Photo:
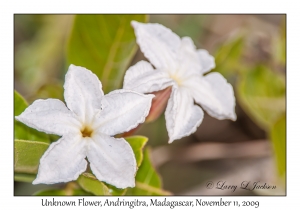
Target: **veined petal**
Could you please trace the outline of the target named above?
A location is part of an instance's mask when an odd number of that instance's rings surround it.
[[[97,115],[94,126],[99,132],[104,133],[110,136],[121,133],[126,132],[138,126],[138,124],[144,122],[145,118],[148,114],[151,106],[151,102],[154,95],[150,94],[146,95],[129,90],[118,90],[108,93],[110,94],[105,95],[103,100],[106,104],[105,108]]]
[[[82,139],[80,135],[67,135],[64,136],[56,142],[52,143],[40,160],[37,178],[33,182],[33,184],[41,184],[39,183],[48,184],[52,184],[62,182],[68,182],[77,179],[80,174],[86,170],[87,165],[87,161],[85,160],[86,154],[86,139]]]
[[[173,86],[172,92],[166,109],[165,114],[167,129],[169,137],[169,143],[171,143],[175,140],[177,140],[185,136],[187,136],[195,132],[197,128],[201,123],[204,115],[202,109],[198,106],[194,105],[193,99],[188,90],[184,88],[178,88],[177,86]]]
[[[235,99],[233,89],[231,84],[227,83],[226,79],[220,74],[216,72],[213,72],[203,77],[195,78],[190,81],[190,89],[196,102],[202,106],[206,110],[208,114],[220,120],[227,119],[236,120],[235,107]]]
[[[110,137],[104,134],[96,133],[93,137],[89,143],[89,148],[87,154],[91,169],[94,174],[100,181],[104,181],[117,187],[120,188],[135,187],[135,179],[134,179],[137,168],[136,160],[131,146],[127,143],[125,139],[121,138],[116,138]]]
[[[215,68],[215,61],[214,57],[209,54],[207,50],[201,49],[199,50],[197,50],[198,57],[199,57],[202,68],[201,70],[202,74],[209,72],[211,69]]]
[[[103,95],[102,87],[101,83],[95,74],[85,68],[73,65],[70,65],[69,69],[65,77],[65,81],[64,88],[65,89],[64,96],[66,102],[69,109],[73,111],[79,117],[82,122],[88,123],[93,117],[95,113],[101,109],[101,100],[104,94]]]
[[[135,31],[135,34],[137,38],[137,42],[140,46],[141,50],[144,54],[157,69],[175,69],[177,64],[176,60],[177,56],[177,52],[180,46],[180,40],[179,36],[174,33],[169,29],[160,24],[154,23],[149,23],[145,24],[136,22],[137,21],[132,21],[131,23]]]
[[[42,100],[40,99],[35,101],[28,107],[25,110],[21,115],[14,117],[19,121],[25,124],[30,127],[49,134],[56,134],[61,136],[66,134],[70,132],[75,132],[80,129],[80,123],[74,114],[67,108],[63,102],[57,99],[50,99]]]
[[[138,63],[128,69],[125,74],[123,88],[126,89],[133,90],[142,93],[149,93],[157,91],[164,89],[172,84],[173,81],[169,76],[167,72],[159,70],[154,70],[151,65],[151,64],[145,61],[139,61]]]

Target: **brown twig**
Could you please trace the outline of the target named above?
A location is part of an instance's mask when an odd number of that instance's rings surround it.
[[[257,140],[253,141],[239,143],[202,143],[194,144],[189,146],[178,148],[171,148],[169,145],[153,149],[153,163],[158,167],[169,161],[192,162],[206,160],[217,159],[238,158],[265,157],[271,155],[271,146],[270,141],[266,140]]]

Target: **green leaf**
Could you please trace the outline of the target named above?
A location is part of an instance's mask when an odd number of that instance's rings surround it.
[[[100,181],[93,175],[89,173],[83,173],[82,176],[81,174],[77,180],[78,184],[86,191],[95,195],[111,195],[109,191],[109,189],[105,184]]]
[[[122,84],[124,73],[127,68],[137,49],[136,40],[133,29],[129,23],[133,20],[140,22],[146,22],[148,16],[144,15],[76,15],[67,48],[67,53],[68,63],[84,67],[94,72],[98,76],[102,83],[103,89],[106,93],[119,88]]]
[[[237,96],[241,106],[247,113],[259,126],[268,131],[274,123],[285,111],[285,82],[284,78],[276,74],[266,67],[264,66],[259,66],[247,71],[240,80],[238,85]]]
[[[40,159],[49,146],[49,144],[47,143],[34,141],[26,140],[22,140],[16,139],[14,142],[14,171],[18,173],[21,173],[36,174],[39,164]]]
[[[229,80],[231,76],[236,76],[236,73],[240,71],[242,69],[241,67],[243,63],[241,61],[241,57],[242,57],[245,44],[245,42],[243,34],[239,34],[226,42],[217,49],[215,55],[214,54],[215,59],[216,67],[213,71],[216,71],[220,73]]]
[[[94,194],[85,191],[81,189],[76,189],[74,190],[72,195],[76,196],[87,195],[92,195]]]
[[[47,143],[50,142],[48,137],[47,134],[40,132],[34,129],[30,128],[24,124],[14,119],[14,138],[17,139],[27,139],[36,141],[45,142]],[[19,115],[27,108],[28,104],[24,98],[16,91],[14,91],[14,115],[17,116]]]
[[[21,114],[27,107],[28,105],[24,98],[16,91],[14,91],[14,115],[17,116]],[[17,119],[14,119],[14,137],[17,138],[24,138],[24,139],[28,138],[29,128],[22,123],[15,120]]]
[[[272,141],[273,147],[275,153],[277,165],[278,172],[280,177],[285,178],[286,170],[286,115],[282,115],[282,117],[276,122],[272,128],[270,133],[270,137]]]
[[[92,194],[85,191],[80,188],[79,187],[75,182],[69,182],[65,187],[64,189],[48,189],[39,191],[35,193],[34,194],[34,195],[39,196],[65,196],[82,195],[92,195]]]
[[[32,195],[39,196],[88,196],[92,195],[92,194],[80,189],[76,189],[70,192],[66,191],[67,190],[55,189],[49,189],[45,190],[42,190],[35,193]]]
[[[35,99],[46,99],[51,98],[58,99],[62,101],[64,101],[64,97],[63,96],[64,92],[63,85],[61,82],[57,81],[53,82],[50,82],[43,85],[39,88],[35,94]]]
[[[32,195],[39,196],[67,196],[68,194],[67,195],[65,190],[53,189],[48,189],[46,190],[42,190],[35,193]]]
[[[19,115],[27,108],[28,104],[24,98],[16,91],[14,91],[14,113],[16,116]]]
[[[151,163],[149,155],[149,149],[145,149],[143,161],[139,169],[138,170],[136,177],[136,186],[133,188],[128,188],[126,195],[170,195],[170,193],[160,188],[162,187],[162,186],[160,178]]]
[[[32,183],[33,181],[36,177],[36,175],[34,174],[18,173],[15,172],[14,175],[14,181],[25,182],[27,182]]]
[[[141,164],[143,159],[143,149],[146,144],[148,140],[148,138],[143,136],[130,136],[125,138],[128,143],[129,143],[132,148],[135,155],[136,160],[138,168]]]
[[[123,189],[116,188],[115,186],[105,183],[106,186],[108,187],[110,195],[118,196],[125,195],[127,191],[127,188]]]

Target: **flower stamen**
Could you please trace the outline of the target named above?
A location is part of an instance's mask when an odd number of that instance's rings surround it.
[[[182,83],[182,80],[175,74],[169,76],[178,84],[179,87]]]
[[[88,126],[84,126],[82,130],[81,128],[81,131],[82,137],[91,137],[93,133],[93,129],[92,129]]]

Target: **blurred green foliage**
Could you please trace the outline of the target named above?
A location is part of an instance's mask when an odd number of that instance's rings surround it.
[[[268,131],[272,127],[275,122],[285,111],[285,82],[284,78],[280,75],[273,73],[270,69],[262,65],[260,65],[255,67],[244,72],[239,79],[239,83],[237,85],[237,93],[238,99],[241,105],[244,109],[255,121],[259,126]]]
[[[235,77],[244,70],[243,68],[245,64],[242,60],[242,55],[244,51],[245,47],[245,35],[244,37],[241,31],[241,34],[237,35],[233,38],[231,38],[222,44],[221,47],[216,50],[215,57],[216,68],[213,70],[220,73],[230,81],[234,81]]]
[[[69,28],[73,19],[73,15],[15,15],[15,26],[19,26],[22,25],[21,30],[16,27],[15,34],[15,42],[20,42],[18,49],[15,54],[15,64],[16,78],[21,88],[22,92],[31,95],[42,85],[49,82],[49,78],[54,78],[58,76],[63,77],[66,71],[64,66],[65,54],[65,42],[69,32]],[[24,33],[25,30],[29,34],[25,37],[22,37],[19,33]],[[39,30],[36,29],[37,26]]]
[[[277,166],[280,178],[283,180],[280,180],[284,183],[285,178],[286,174],[286,116],[285,114],[281,116],[273,126],[270,133],[270,137],[273,143],[274,150],[276,158]]]
[[[53,98],[58,99],[62,101],[64,101],[63,93],[64,91],[63,87],[63,83],[59,81],[53,81],[49,83],[46,83],[40,87],[39,87],[35,93],[32,101],[37,98],[40,99],[44,99]]]
[[[102,83],[103,91],[107,93],[113,90],[120,88],[122,83],[124,74],[137,49],[135,37],[133,29],[130,23],[133,19],[139,22],[146,22],[148,16],[144,15],[76,15],[67,48],[67,56],[69,64],[73,64],[78,66],[82,66],[94,72],[99,78]]]
[[[269,39],[264,39],[246,30],[242,29],[233,36],[216,50],[215,56],[216,66],[214,70],[222,73],[232,84],[235,90],[236,99],[238,103],[252,120],[260,127],[266,131],[272,142],[276,159],[279,176],[284,176],[286,168],[286,138],[285,131],[286,101],[286,19],[284,15],[279,30]],[[257,47],[253,49],[250,48],[251,44]]]

